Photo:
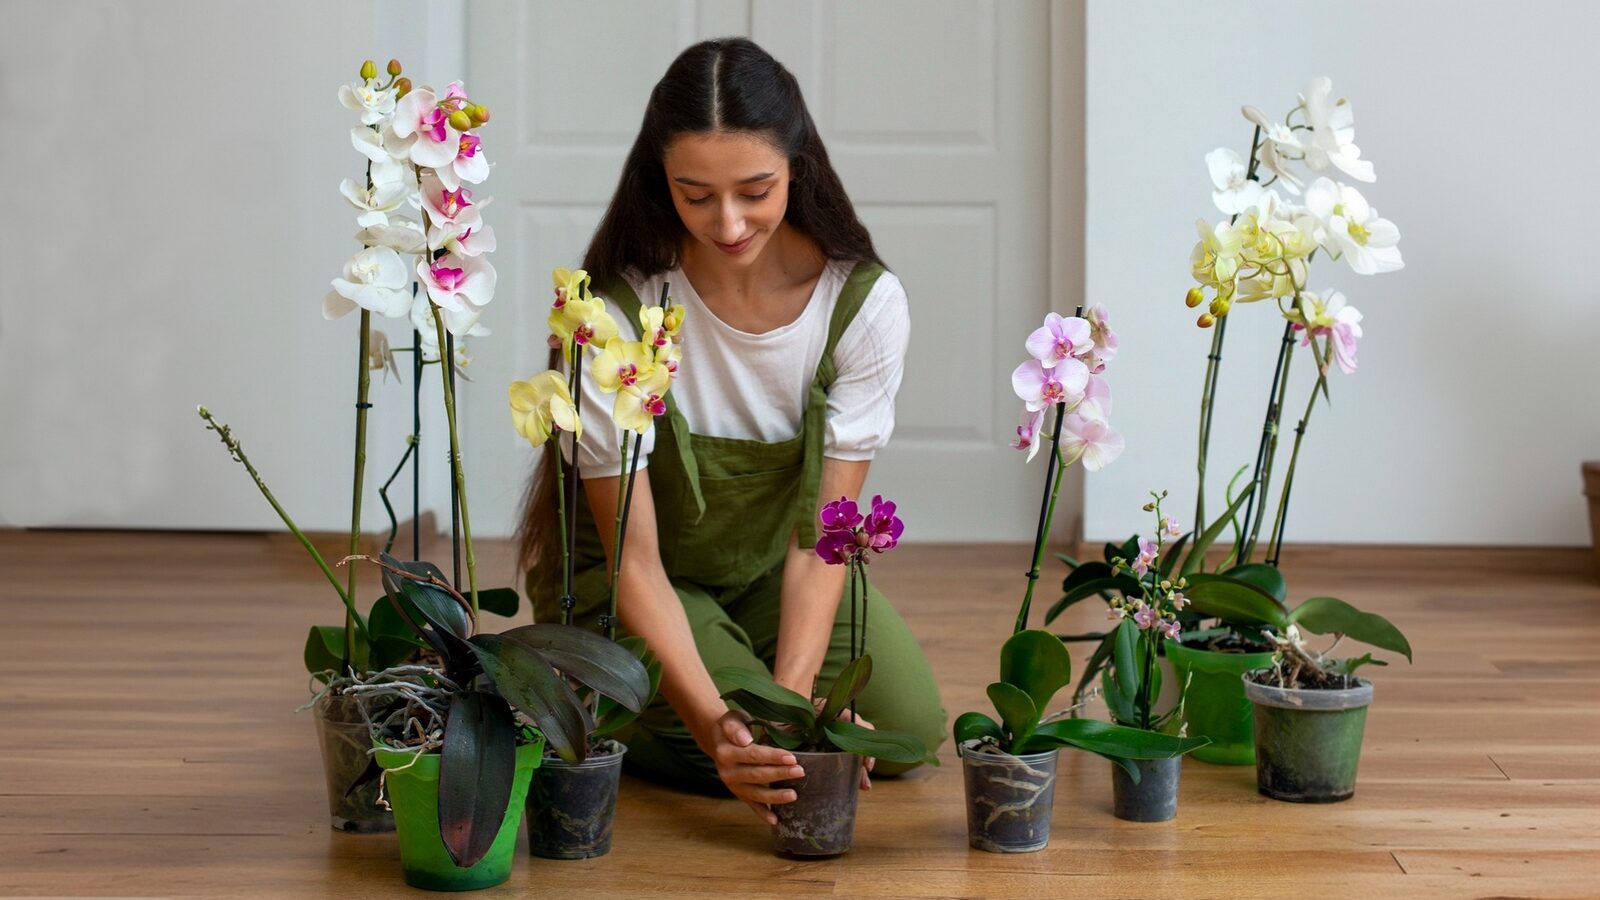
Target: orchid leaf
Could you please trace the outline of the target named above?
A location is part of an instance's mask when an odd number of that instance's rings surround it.
[[[1130,705],[1134,702],[1138,695],[1141,682],[1140,672],[1137,662],[1136,646],[1138,638],[1138,629],[1132,619],[1124,617],[1117,628],[1113,638],[1114,642],[1111,677],[1112,685],[1121,700]]]
[[[872,675],[872,663],[870,655],[863,655],[847,664],[828,692],[824,709],[821,716],[822,722],[829,722],[837,718],[859,695],[866,687]]]
[[[1029,696],[1036,710],[1044,710],[1054,695],[1063,687],[1071,683],[1071,663],[1070,654],[1060,639],[1050,632],[1038,629],[1028,629],[1014,634],[1004,643],[1000,656],[1000,680],[1021,689]]]
[[[1281,632],[1289,625],[1289,615],[1280,601],[1260,586],[1225,575],[1198,573],[1188,577],[1189,585],[1185,593],[1197,613],[1235,624],[1271,627]]]
[[[1237,514],[1238,510],[1255,491],[1257,484],[1253,481],[1236,497],[1223,514],[1204,530],[1200,536],[1195,539],[1180,569],[1180,574],[1186,576],[1201,571],[1205,563],[1205,555],[1217,538]]]
[[[966,712],[957,718],[953,727],[953,735],[957,744],[972,740],[990,739],[997,743],[1004,742],[1004,735],[1000,725],[990,717],[980,712]]]
[[[840,750],[888,762],[908,764],[918,763],[939,764],[937,759],[920,740],[908,734],[870,729],[849,721],[836,719],[826,722],[823,726],[831,743]]]
[[[1354,640],[1404,655],[1408,661],[1412,661],[1412,652],[1408,640],[1392,623],[1377,614],[1360,611],[1344,601],[1330,597],[1314,597],[1307,600],[1288,615],[1289,621],[1298,624],[1302,629],[1317,634],[1341,634]]]
[[[1062,719],[1040,725],[1036,730],[1031,745],[1046,749],[1051,745],[1072,746],[1110,757],[1129,759],[1162,759],[1178,756],[1210,743],[1210,739],[1203,737],[1181,737],[1090,719]]]
[[[582,761],[587,756],[587,736],[594,727],[594,722],[589,712],[565,679],[556,674],[548,660],[527,644],[494,633],[473,636],[469,644],[495,689],[520,711],[534,721],[553,751],[564,760],[570,762]]]
[[[1158,569],[1161,578],[1165,579],[1169,577],[1182,557],[1185,546],[1193,535],[1193,532],[1186,532],[1177,539],[1168,549],[1166,554],[1159,564]]]
[[[303,651],[303,658],[308,674],[315,675],[330,671],[338,675],[343,674],[344,630],[342,626],[314,626],[310,628]],[[368,668],[366,657],[366,644],[359,640],[355,640],[355,657],[351,662],[358,672]]]
[[[438,780],[438,815],[440,835],[454,863],[461,868],[469,867],[480,861],[494,844],[507,810],[515,777],[517,729],[509,706],[501,696],[479,691],[466,691],[453,695],[444,733]]]
[[[1030,697],[1024,690],[1008,683],[1002,681],[989,684],[987,694],[999,714],[1007,732],[1011,735],[1011,747],[1020,746],[1032,733],[1040,718],[1040,712]]]
[[[1104,671],[1107,662],[1111,656],[1115,641],[1114,631],[1097,645],[1085,664],[1084,670],[1074,691],[1073,698],[1073,704],[1081,703],[1095,677]]]
[[[1258,563],[1234,566],[1220,574],[1256,586],[1274,598],[1281,605],[1286,601],[1287,595],[1286,581],[1281,571],[1275,566]]]
[[[564,674],[588,686],[597,692],[616,701],[633,712],[638,712],[648,700],[650,685],[649,674],[636,656],[617,643],[601,635],[575,626],[556,623],[539,623],[510,629],[502,633],[502,637],[526,644]]]
[[[480,590],[478,595],[479,610],[510,618],[516,615],[520,606],[520,598],[515,589],[507,587]]]

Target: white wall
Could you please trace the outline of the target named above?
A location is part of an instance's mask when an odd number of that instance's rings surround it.
[[[1406,269],[1383,276],[1355,276],[1343,262],[1316,262],[1311,287],[1337,286],[1366,315],[1358,374],[1333,378],[1333,405],[1315,411],[1300,463],[1288,529],[1290,541],[1586,544],[1578,463],[1600,457],[1600,314],[1590,241],[1597,190],[1590,161],[1600,138],[1592,87],[1600,75],[1593,42],[1600,33],[1600,5],[1581,1],[1508,4],[1345,2],[1092,3],[1088,12],[1088,296],[1112,308],[1124,342],[1113,377],[1118,399],[1114,418],[1129,446],[1115,467],[1087,479],[1086,531],[1090,537],[1124,536],[1147,525],[1140,507],[1149,488],[1170,488],[1185,520],[1192,516],[1198,399],[1209,338],[1182,304],[1196,217],[1217,220],[1202,155],[1220,145],[1247,151],[1251,132],[1237,110],[1246,102],[1281,117],[1313,75],[1328,75],[1354,106],[1357,142],[1379,175],[1364,195],[1401,229]],[[1227,336],[1207,502],[1214,511],[1231,471],[1253,458],[1281,321],[1270,307],[1237,308]],[[1284,421],[1286,432],[1303,408],[1310,381],[1303,358]]]
[[[335,96],[366,56],[402,56],[418,83],[461,68],[460,4],[156,2],[7,2],[0,44],[0,107],[12,127],[0,155],[14,201],[0,249],[0,419],[0,526],[113,526],[191,528],[281,528],[275,515],[193,411],[203,401],[244,440],[247,451],[289,511],[307,529],[348,528],[358,317],[325,323],[320,301],[355,245],[353,213],[337,194],[341,178],[359,176],[363,162],[346,137],[355,120]],[[376,485],[398,461],[410,423],[409,388],[373,381],[365,519],[369,531],[381,523]],[[427,431],[424,498],[446,496],[444,443]],[[437,373],[430,367],[425,409],[437,409]],[[394,496],[409,508],[409,477]]]

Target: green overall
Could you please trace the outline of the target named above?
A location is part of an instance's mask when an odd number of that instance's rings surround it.
[[[683,605],[701,657],[709,671],[732,665],[770,676],[776,655],[783,566],[790,538],[798,532],[801,547],[814,546],[823,454],[827,393],[836,375],[832,352],[883,269],[863,262],[854,268],[838,298],[819,365],[811,386],[799,435],[776,443],[693,434],[669,392],[647,472],[656,510],[661,563]],[[877,727],[914,734],[932,750],[944,741],[946,718],[928,662],[904,622],[880,592],[871,587],[866,647],[873,660],[873,679],[857,703],[860,715]],[[724,791],[713,764],[664,698],[660,697],[618,737],[629,746],[626,763],[635,774],[698,790]],[[576,523],[575,625],[597,627],[606,607],[609,585],[602,545],[587,503],[579,502]],[[835,679],[849,660],[849,599],[846,587],[818,678],[824,686]],[[619,280],[602,291],[619,306],[628,322],[636,323],[640,302],[631,287]],[[561,611],[557,597],[538,595],[529,587],[539,621],[558,621]],[[913,766],[878,763],[876,773],[897,774]]]

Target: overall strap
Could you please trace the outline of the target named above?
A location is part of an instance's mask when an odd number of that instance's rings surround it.
[[[866,298],[884,271],[882,265],[863,261],[856,264],[840,291],[829,326],[825,347],[812,383],[803,418],[804,460],[801,485],[795,514],[799,548],[812,550],[817,540],[817,517],[819,506],[826,426],[827,398],[838,373],[833,355],[838,342],[860,310]]]
[[[706,505],[700,484],[698,465],[692,449],[688,423],[679,411],[672,392],[668,391],[663,399],[666,410],[665,416],[688,486],[697,509],[696,524],[705,515]],[[629,319],[634,331],[639,332],[639,316],[642,305],[636,293],[624,278],[616,278],[600,286],[602,295],[612,300]]]

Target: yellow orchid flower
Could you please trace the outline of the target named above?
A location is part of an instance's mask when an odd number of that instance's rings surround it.
[[[641,380],[648,380],[656,367],[651,348],[641,341],[612,340],[595,357],[590,366],[591,371],[599,388],[606,393],[615,393],[624,387],[633,386]]]
[[[527,381],[515,381],[510,384],[508,393],[514,428],[534,446],[539,447],[546,443],[554,430],[566,431],[581,437],[582,427],[567,384],[562,374],[555,370],[548,370]]]
[[[1196,224],[1201,241],[1195,245],[1191,258],[1193,278],[1200,283],[1216,287],[1231,283],[1237,275],[1243,246],[1243,237],[1230,222],[1220,222],[1213,228],[1200,219]]]
[[[666,309],[663,319],[663,326],[666,330],[669,339],[678,340],[684,319],[684,307],[680,305],[672,305]]]
[[[604,347],[619,334],[615,321],[606,309],[603,300],[596,298],[570,298],[560,306],[552,308],[547,320],[551,332],[562,341],[564,349],[570,352],[573,342],[583,346]]]
[[[650,428],[655,418],[666,412],[664,397],[670,386],[670,374],[665,367],[652,366],[631,384],[622,385],[618,390],[612,418],[620,428],[642,435]]]
[[[664,325],[665,310],[661,307],[641,306],[639,310],[640,333],[643,340],[650,345],[658,347],[663,346],[671,339]]]
[[[555,289],[555,307],[559,308],[572,299],[590,299],[589,289],[590,277],[586,271],[581,269],[574,271],[559,267],[553,270],[552,277]]]

